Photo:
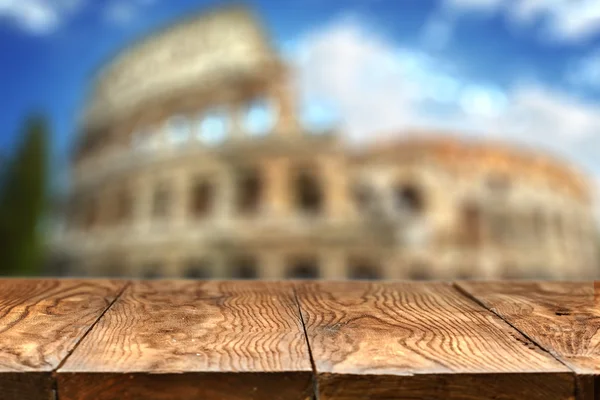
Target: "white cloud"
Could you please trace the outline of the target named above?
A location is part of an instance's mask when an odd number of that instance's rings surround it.
[[[117,23],[126,23],[132,20],[136,13],[136,8],[132,3],[124,1],[114,1],[109,3],[105,11],[105,15],[107,20]]]
[[[600,1],[596,0],[443,0],[442,7],[434,13],[425,26],[424,36],[428,43],[435,45],[444,45],[449,39],[462,14],[467,13],[483,15],[491,15],[495,13],[502,13],[512,24],[523,27],[534,26],[537,22],[541,28],[541,34],[548,39],[565,42],[574,42],[587,39],[600,34]],[[436,40],[432,41],[432,35]]]
[[[592,87],[596,89],[600,89],[600,50],[596,50],[574,63],[568,71],[566,77],[569,82],[575,85],[587,88]]]
[[[19,27],[28,32],[35,34],[46,34],[55,30],[62,23],[64,19],[73,14],[83,3],[79,0],[0,0],[0,20],[5,19],[14,23]]]
[[[538,148],[541,148],[566,157],[580,166],[584,166],[589,171],[594,171],[600,175],[600,160],[598,156],[600,152],[600,107],[596,104],[589,104],[558,91],[537,85],[529,85],[525,84],[512,87],[506,95],[506,108],[501,112],[495,115],[475,115],[466,113],[457,117],[463,119],[464,126],[469,129],[475,129],[479,132],[485,132],[499,138],[518,142]]]
[[[411,87],[411,83],[403,79],[401,57],[396,54],[385,41],[368,34],[352,21],[344,21],[307,36],[298,45],[298,53],[299,81],[302,97],[310,99],[331,99],[336,105],[348,133],[358,140],[369,131],[378,132],[387,131],[406,124],[414,113],[411,98],[417,95],[416,88]]]
[[[298,67],[298,78],[302,97],[313,101],[324,100],[335,105],[335,112],[340,115],[344,130],[355,140],[362,140],[369,135],[380,135],[395,131],[399,128],[418,124],[419,107],[425,102],[434,101],[441,104],[453,102],[459,91],[459,84],[453,75],[435,59],[423,53],[394,47],[384,39],[366,29],[356,20],[349,18],[335,23],[321,30],[311,33],[295,44],[296,52],[295,62]]]
[[[501,115],[505,110],[507,106],[507,102],[506,95],[499,89],[476,85],[468,85],[463,90],[459,98],[459,102],[462,109],[466,114],[488,118],[492,118]]]
[[[139,14],[143,12],[145,7],[152,5],[158,0],[113,0],[107,4],[104,15],[107,21],[121,25],[127,24],[134,20]]]
[[[451,8],[458,8],[479,11],[483,11],[488,12],[499,8],[506,0],[445,0],[445,6]]]
[[[443,11],[438,11],[427,21],[423,29],[422,36],[423,43],[429,48],[436,49],[442,48],[447,45],[453,35],[457,16],[453,13],[447,13]]]
[[[515,141],[554,152],[564,156],[600,176],[600,105],[586,102],[539,83],[517,83],[504,89],[489,83],[475,82],[457,72],[451,61],[437,59],[425,53],[397,47],[384,39],[356,19],[346,19],[334,23],[304,37],[297,45],[297,61],[300,90],[306,99],[328,98],[336,107],[341,129],[351,141],[360,142],[396,135],[412,127],[430,127],[463,132],[467,135]]]
[[[554,34],[559,38],[570,40],[586,39],[596,35],[600,32],[600,1],[592,0],[578,2],[566,1],[556,8],[548,10],[547,13],[551,23],[549,27]]]
[[[71,1],[35,0],[0,0],[0,19],[4,18],[11,21],[21,28],[29,32],[37,34],[42,34],[50,32],[58,27],[64,16],[74,10],[80,3]]]
[[[25,31],[33,34],[42,35],[52,33],[77,13],[83,6],[93,2],[86,0],[0,0],[0,21],[5,20],[9,21]],[[159,0],[112,0],[104,6],[103,15],[107,21],[119,24],[125,24],[131,21],[147,7],[155,3]]]

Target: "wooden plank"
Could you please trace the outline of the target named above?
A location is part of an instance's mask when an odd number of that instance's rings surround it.
[[[299,283],[296,288],[317,374],[320,400],[381,399],[572,399],[574,391],[574,376],[565,366],[530,342],[518,332],[492,313],[470,300],[446,283],[418,283],[400,282],[378,283],[355,282]]]
[[[309,399],[312,395],[312,373],[308,349],[292,286],[279,282],[234,282],[154,281],[133,283],[79,345],[57,374],[59,398],[64,400],[195,399],[211,400],[216,399]]]
[[[25,400],[54,399],[54,387],[52,373],[67,356],[90,328],[108,307],[125,285],[124,282],[101,280],[88,281],[76,280],[5,279],[0,281],[0,400]]]
[[[600,399],[600,311],[593,282],[460,282],[458,286],[496,313],[567,365],[579,375],[579,392],[581,398],[592,399]]]

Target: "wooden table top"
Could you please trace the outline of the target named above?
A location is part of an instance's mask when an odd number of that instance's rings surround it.
[[[150,399],[165,400],[268,399],[293,400],[408,399],[553,399],[600,400],[600,298],[592,282],[361,282],[298,281],[294,282],[236,281],[159,281],[23,279],[0,280],[0,400],[125,400]]]

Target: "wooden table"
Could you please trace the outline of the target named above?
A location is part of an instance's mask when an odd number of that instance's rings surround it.
[[[0,280],[0,400],[116,400],[317,399],[321,400],[380,399],[559,399],[600,400],[600,302],[591,282],[568,283],[534,282],[329,282],[42,280],[8,280]]]

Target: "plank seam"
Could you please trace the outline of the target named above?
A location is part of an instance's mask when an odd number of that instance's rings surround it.
[[[52,381],[54,396],[54,400],[59,400],[59,394],[57,382],[57,371],[64,365],[67,360],[73,353],[97,324],[112,307],[122,295],[125,291],[131,284],[131,281],[127,281],[126,283],[111,302],[78,340],[77,340],[72,348],[58,365],[52,372]]]
[[[313,384],[314,400],[319,400],[319,395],[317,373],[316,365],[314,359],[307,332],[306,323],[305,325],[304,317],[302,312],[301,305],[296,289],[295,285],[293,285],[292,288],[298,311],[301,323],[302,323],[303,331],[307,346],[310,360],[312,369],[313,380]]]
[[[557,356],[547,349],[524,332],[519,329],[500,314],[487,305],[456,282],[452,282],[452,286],[462,295],[495,315],[511,327],[521,334],[538,348],[549,355],[554,359],[567,368],[574,376],[574,398],[579,400],[579,393],[578,376],[577,372]]]

